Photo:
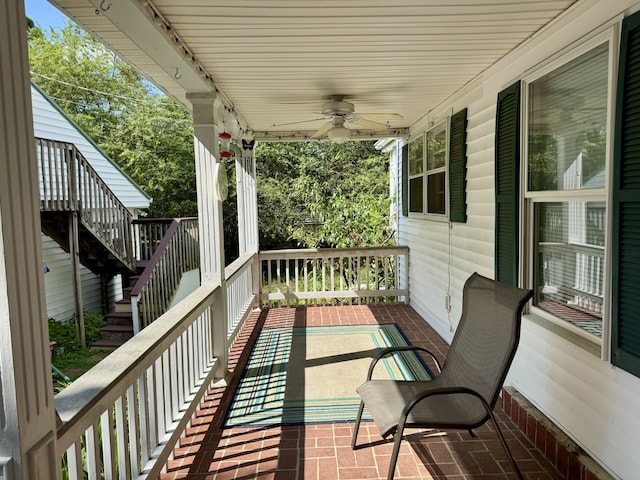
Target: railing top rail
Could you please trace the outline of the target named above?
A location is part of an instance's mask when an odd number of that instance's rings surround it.
[[[409,250],[409,246],[391,246],[387,247],[374,247],[352,248],[331,248],[309,249],[290,249],[263,251],[258,252],[261,259],[270,258],[314,258],[365,255],[373,256],[376,255],[387,255],[391,253],[408,254]]]
[[[133,381],[141,376],[210,304],[218,285],[206,285],[198,288],[184,300],[161,316],[122,346],[112,353],[97,365],[56,395],[54,399],[56,410],[64,423],[58,430],[58,449],[64,451],[131,385]]]
[[[232,282],[235,278],[248,268],[251,266],[251,260],[257,254],[246,253],[239,257],[230,264],[225,268],[225,279],[228,283]]]
[[[148,218],[137,218],[132,221],[133,224],[159,223],[169,224],[173,222],[174,220],[179,222],[183,221],[192,220],[197,220],[198,217],[192,217],[170,218]]]

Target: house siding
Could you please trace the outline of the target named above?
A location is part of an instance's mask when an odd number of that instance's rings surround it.
[[[66,321],[74,315],[74,291],[70,287],[73,283],[73,278],[71,258],[55,241],[42,233],[42,245],[43,259],[49,270],[44,276],[46,302],[47,306],[47,317],[62,321]],[[84,310],[103,314],[101,284],[100,278],[85,267],[81,265],[80,272]],[[122,289],[119,275],[108,284],[108,305],[111,312],[114,307],[115,301],[122,298]]]
[[[467,156],[467,223],[450,226],[446,223],[399,216],[398,243],[410,247],[410,269],[411,305],[449,342],[460,315],[461,289],[466,278],[475,271],[494,277],[494,220],[495,216],[494,157],[496,102],[498,92],[563,50],[607,26],[617,27],[622,17],[640,9],[640,5],[630,1],[593,0],[575,3],[564,15],[498,62],[464,90],[424,118],[410,133],[413,137],[444,114],[468,107]],[[640,459],[637,454],[637,447],[640,443],[640,418],[637,414],[637,407],[640,403],[640,379],[611,365],[607,358],[602,359],[525,316],[520,346],[507,382],[512,385],[615,477],[625,479],[640,478]],[[449,316],[445,308],[445,297],[449,280],[449,271],[453,310]]]

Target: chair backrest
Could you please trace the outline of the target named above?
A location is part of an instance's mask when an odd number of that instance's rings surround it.
[[[490,406],[494,407],[517,348],[520,335],[521,314],[526,302],[532,297],[532,291],[518,288],[474,273],[465,283],[463,293],[463,306],[462,315],[443,366],[441,375],[446,385],[462,385],[473,389],[482,395]]]

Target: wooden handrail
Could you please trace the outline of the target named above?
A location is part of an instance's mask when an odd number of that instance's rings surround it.
[[[45,211],[78,211],[81,224],[101,241],[106,248],[131,271],[135,271],[131,226],[133,215],[112,191],[74,144],[41,138],[35,138],[39,169],[39,177],[41,196],[41,209]]]
[[[185,218],[183,219],[174,219],[164,235],[161,241],[132,290],[131,295],[132,309],[134,313],[134,322],[138,328],[134,326],[134,330],[142,329],[165,312],[174,296],[183,274],[188,271],[199,267],[199,251],[197,218]]]

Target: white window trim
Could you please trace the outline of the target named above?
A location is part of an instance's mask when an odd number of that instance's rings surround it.
[[[423,147],[422,158],[423,166],[423,170],[421,174],[412,176],[409,172],[407,182],[409,205],[411,204],[411,196],[410,181],[414,178],[423,177],[423,213],[408,211],[409,218],[441,222],[449,222],[449,151],[451,120],[451,114],[436,121],[430,122],[429,128],[409,140],[408,145],[422,136]],[[446,154],[445,165],[431,170],[427,170],[427,133],[441,126],[444,122],[445,126],[446,140],[445,142]],[[428,213],[428,175],[433,174],[440,173],[445,172],[445,190],[444,197],[445,210],[444,214]]]
[[[565,202],[573,200],[588,201],[605,201],[607,210],[604,253],[602,338],[595,336],[535,306],[530,306],[525,317],[539,324],[606,361],[610,362],[611,308],[611,272],[612,250],[611,242],[612,224],[611,208],[612,196],[611,180],[613,176],[613,144],[617,75],[617,66],[619,55],[619,25],[615,24],[593,36],[563,50],[554,55],[528,72],[522,79],[521,112],[521,131],[520,212],[521,216],[519,253],[521,261],[521,283],[528,288],[534,288],[534,240],[533,210],[536,202]],[[607,144],[605,162],[605,187],[596,189],[541,192],[529,192],[528,187],[528,109],[529,87],[531,83],[597,47],[608,42],[608,99],[606,120],[607,124]]]

